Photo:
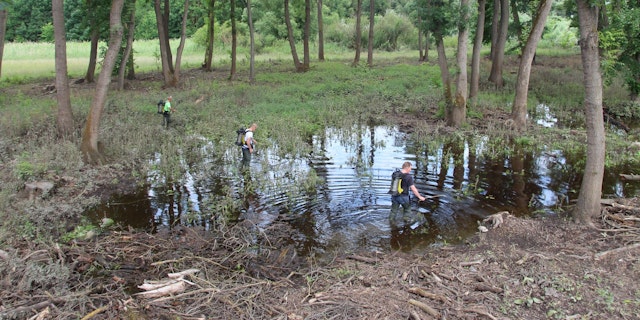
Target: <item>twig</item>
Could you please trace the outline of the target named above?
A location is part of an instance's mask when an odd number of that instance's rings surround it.
[[[81,320],[86,320],[90,319],[100,313],[104,311],[108,308],[106,305],[95,310],[84,316]]]
[[[640,248],[640,242],[627,246],[601,252],[598,253],[594,255],[594,260],[599,260],[606,256],[610,254],[614,254],[638,248]]]
[[[459,265],[461,267],[465,267],[480,264],[483,262],[483,259],[480,259],[478,260],[466,262],[460,262]]]
[[[420,288],[419,288],[414,287],[409,289],[409,292],[415,294],[428,298],[446,303],[450,302],[450,301],[447,297],[440,295],[428,292]]]
[[[466,308],[462,310],[466,312],[471,312],[486,316],[487,317],[493,320],[497,320],[497,318],[488,313],[488,312],[474,308]]]
[[[410,299],[408,302],[413,305],[417,307],[426,312],[432,316],[436,318],[438,318],[440,317],[440,313],[438,311],[431,307],[423,303],[413,299]]]
[[[362,262],[374,264],[378,263],[379,261],[378,259],[365,257],[356,255],[352,255],[348,257],[350,259]]]

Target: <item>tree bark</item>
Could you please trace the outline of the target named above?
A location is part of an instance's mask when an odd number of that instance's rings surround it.
[[[208,16],[207,37],[206,46],[205,57],[203,65],[203,69],[206,71],[211,71],[212,69],[213,48],[214,40],[215,18],[214,10],[215,4],[215,0],[209,0],[208,3],[209,4],[208,9]]]
[[[68,80],[67,71],[66,35],[64,17],[63,0],[52,0],[52,15],[54,27],[55,49],[55,62],[56,78],[55,82],[58,111],[57,118],[58,135],[63,138],[69,138],[73,133],[74,127],[73,120],[70,97],[70,90]]]
[[[124,88],[125,73],[127,69],[129,59],[131,55],[134,38],[135,30],[135,8],[136,0],[131,0],[131,6],[130,19],[126,29],[128,33],[126,46],[121,60],[120,65],[118,72],[118,90],[123,90]]]
[[[161,0],[154,0],[154,7],[156,16],[161,57],[162,71],[165,87],[175,87],[177,84],[174,73],[171,50],[169,39],[168,30],[169,4],[168,0],[164,0],[164,7],[161,6]]]
[[[310,52],[309,43],[310,39],[311,9],[311,0],[305,0],[305,20],[304,24],[303,47],[303,68],[305,72],[310,71]]]
[[[287,29],[288,35],[288,39],[295,68],[297,72],[303,72],[303,67],[298,57],[296,49],[294,36],[293,34],[293,30],[290,19],[289,4],[289,0],[284,0],[284,8],[285,22]]]
[[[179,45],[177,49],[174,73],[174,77],[177,85],[180,79],[181,59],[184,48],[186,40],[186,35],[187,23],[189,8],[190,0],[184,0],[184,7],[182,20],[181,31],[181,36]]]
[[[571,214],[577,223],[592,224],[591,219],[600,215],[600,207],[605,157],[605,136],[602,101],[603,95],[602,80],[599,57],[598,18],[598,8],[590,5],[588,0],[577,0],[578,13],[580,30],[580,42],[585,92],[585,116],[587,136],[587,157],[583,177],[576,207]]]
[[[92,26],[91,34],[90,39],[90,50],[89,61],[86,74],[85,75],[85,81],[88,83],[93,83],[95,80],[95,76],[97,61],[97,57],[99,38],[99,31],[97,30],[97,26]],[[92,24],[96,24],[93,21]]]
[[[478,0],[478,18],[476,28],[476,32],[473,49],[471,67],[471,71],[470,90],[469,99],[471,102],[471,106],[474,107],[477,105],[477,101],[479,90],[480,69],[481,51],[482,46],[486,11],[486,0]]]
[[[237,75],[236,74],[237,68],[236,70],[237,64],[237,37],[236,16],[235,12],[236,4],[235,0],[230,0],[230,9],[231,31],[232,38],[231,53],[231,66],[230,71],[229,80],[235,80]]]
[[[318,59],[319,61],[323,61],[325,60],[324,53],[324,42],[323,19],[322,0],[317,0],[317,10],[318,44]]]
[[[249,81],[251,84],[255,83],[255,40],[254,33],[255,33],[252,15],[251,0],[247,0],[247,8],[248,22],[250,34],[250,64]]]
[[[500,8],[501,0],[493,0],[493,7],[492,22],[491,37],[490,58],[493,62],[495,52],[496,44],[499,37],[500,15]]]
[[[489,81],[493,82],[498,88],[502,88],[504,86],[503,71],[503,67],[506,43],[508,35],[509,15],[509,0],[501,0],[500,9],[501,9],[500,20],[500,26],[498,39],[496,41],[495,47],[492,51],[493,56],[491,72],[489,77]]]
[[[0,77],[1,75],[2,65],[4,46],[4,41],[6,33],[7,12],[5,8],[1,8],[3,9],[0,9]]]
[[[438,32],[434,34],[438,55],[438,64],[440,68],[441,72],[441,77],[444,91],[445,105],[445,112],[451,112],[451,106],[452,96],[451,89],[450,76],[446,56],[444,45],[443,36]],[[445,115],[445,118],[448,118],[452,115]]]
[[[514,129],[519,130],[526,130],[527,122],[527,106],[529,83],[532,63],[534,58],[537,46],[542,34],[549,13],[554,0],[540,0],[534,20],[532,22],[532,29],[523,50],[518,71],[516,86],[516,90],[511,117],[514,121]]]
[[[361,30],[361,18],[362,4],[362,0],[357,0],[356,9],[355,15],[356,15],[355,37],[354,42],[355,52],[355,56],[353,61],[352,66],[356,66],[360,63],[361,40],[362,31]]]
[[[459,22],[457,58],[458,71],[458,75],[456,83],[456,93],[449,119],[447,119],[448,125],[457,128],[466,121],[466,107],[468,95],[468,76],[467,71],[468,31],[467,22],[469,19],[469,10],[468,6],[469,0],[460,0],[460,11],[462,15]]]
[[[370,0],[369,7],[369,22],[368,45],[368,54],[367,63],[369,67],[373,67],[373,57],[374,27],[375,9],[374,0]]]
[[[96,88],[87,120],[83,132],[82,140],[80,148],[86,163],[93,164],[101,164],[105,162],[104,156],[98,148],[98,130],[101,116],[105,105],[113,70],[121,44],[123,32],[121,20],[121,16],[124,0],[112,0],[111,4],[110,19],[110,34],[107,51],[103,61],[103,65],[96,84]]]

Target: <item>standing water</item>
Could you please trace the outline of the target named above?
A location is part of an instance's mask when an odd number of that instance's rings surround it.
[[[233,222],[248,220],[264,231],[275,221],[287,222],[294,231],[292,238],[300,254],[318,253],[328,249],[353,250],[357,249],[376,250],[397,249],[407,251],[446,242],[459,242],[477,231],[478,222],[487,216],[505,210],[519,217],[546,214],[576,198],[581,176],[573,161],[564,157],[561,151],[525,152],[515,148],[508,156],[503,153],[489,157],[493,144],[485,138],[419,145],[395,127],[367,126],[347,130],[330,128],[312,139],[313,152],[300,160],[277,157],[276,147],[258,151],[248,171],[238,170],[241,154],[238,147],[226,150],[197,164],[192,164],[181,181],[170,183],[158,172],[150,172],[148,185],[134,194],[118,195],[87,213],[95,221],[105,217],[113,218],[119,224],[153,232],[159,228],[171,228],[177,225],[199,225],[209,229],[220,219]],[[388,220],[392,203],[388,192],[392,172],[406,161],[412,162],[414,180],[420,193],[427,196],[427,200],[419,203],[413,199],[412,210],[425,218],[425,222]],[[637,191],[613,178],[618,174],[608,173],[605,182],[605,192],[617,196],[634,195]],[[207,144],[201,154],[215,154],[212,144]]]

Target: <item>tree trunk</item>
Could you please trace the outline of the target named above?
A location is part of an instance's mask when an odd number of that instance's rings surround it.
[[[290,19],[289,6],[289,0],[284,0],[284,8],[285,22],[287,29],[288,35],[288,39],[295,68],[297,72],[303,72],[303,67],[298,57],[294,39],[293,30]]]
[[[503,67],[506,43],[508,34],[509,16],[509,0],[500,0],[501,2],[500,9],[501,7],[501,13],[499,34],[494,50],[492,50],[493,58],[491,72],[489,77],[489,81],[493,82],[498,88],[502,88],[504,84],[503,73]]]
[[[430,41],[430,33],[429,31],[425,31],[425,35],[424,52],[424,56],[423,61],[425,62],[429,61],[429,57]]]
[[[303,68],[305,72],[310,71],[310,52],[309,43],[310,39],[311,9],[311,0],[305,0],[305,20],[304,24],[303,47]]]
[[[188,19],[189,6],[190,0],[184,0],[184,8],[181,29],[181,36],[179,45],[177,49],[175,65],[174,76],[176,83],[179,83],[180,77],[181,59],[185,44],[186,40],[187,19]]]
[[[57,119],[58,135],[63,138],[69,138],[73,133],[74,128],[70,97],[70,91],[67,72],[66,35],[64,17],[63,0],[52,0],[52,15],[54,27],[55,49],[55,62],[56,78],[55,82],[58,110]]]
[[[355,50],[355,56],[353,61],[352,66],[356,66],[360,63],[361,40],[362,31],[361,30],[361,18],[362,4],[362,0],[357,0],[356,9],[356,23],[354,44]]]
[[[457,55],[458,75],[456,83],[456,93],[449,119],[447,119],[448,125],[452,127],[458,127],[466,121],[466,107],[468,95],[468,86],[467,82],[468,78],[467,72],[468,28],[466,23],[469,19],[469,10],[468,6],[469,0],[460,0],[460,12],[462,13],[461,20],[459,23],[458,44]]]
[[[235,0],[230,0],[230,9],[231,31],[232,38],[231,51],[231,66],[230,71],[229,80],[236,80],[236,74],[237,68],[236,70],[237,56],[237,37],[236,16],[235,12],[236,4]]]
[[[374,0],[370,0],[369,17],[369,22],[368,45],[368,54],[367,63],[369,67],[373,67],[373,55],[374,29],[374,25],[375,9]]]
[[[160,48],[162,71],[165,87],[175,87],[177,84],[174,75],[171,51],[168,33],[168,15],[169,5],[168,0],[165,0],[164,5],[164,10],[161,6],[160,0],[154,0],[154,7],[156,16]]]
[[[91,32],[90,39],[90,52],[89,61],[86,74],[84,79],[88,83],[93,83],[95,80],[95,75],[97,60],[98,49],[99,39],[99,31],[95,17],[92,17],[90,23],[90,28]],[[91,9],[93,5],[91,1],[87,1],[87,7]]]
[[[441,72],[441,78],[443,86],[444,91],[445,105],[445,111],[450,113],[451,109],[451,102],[452,98],[450,78],[444,45],[443,36],[438,32],[434,34],[438,55],[438,64],[440,68]],[[445,118],[450,118],[450,115],[445,115]]]
[[[317,0],[317,10],[318,44],[318,59],[319,61],[323,61],[325,60],[324,53],[324,36],[323,27],[322,0]]]
[[[517,9],[517,0],[511,0],[510,5],[511,3],[511,10],[513,18],[513,22],[512,26],[515,31],[516,35],[516,40],[517,38],[519,48],[521,49],[525,47],[523,36],[523,29],[522,24],[520,20],[519,13]]]
[[[554,0],[541,0],[537,9],[536,15],[532,24],[532,29],[525,46],[523,50],[518,71],[518,75],[516,85],[516,90],[511,117],[514,121],[514,129],[526,130],[528,90],[532,63],[534,58],[537,46],[542,34],[549,13]]]
[[[572,215],[576,222],[587,224],[592,224],[591,219],[600,214],[600,201],[602,188],[605,154],[605,135],[602,104],[603,92],[598,48],[599,42],[597,26],[598,22],[598,8],[590,6],[590,2],[585,0],[577,0],[580,31],[580,44],[584,78],[585,94],[585,116],[587,136],[587,156],[585,168],[577,203]]]
[[[110,34],[108,47],[96,85],[95,91],[88,117],[83,132],[82,140],[80,148],[86,163],[93,164],[102,164],[105,160],[104,156],[100,151],[98,147],[98,130],[101,116],[105,105],[111,79],[111,75],[120,49],[122,39],[123,31],[121,20],[121,16],[124,0],[112,0],[111,4],[110,19]]]
[[[490,53],[489,57],[492,62],[494,58],[496,45],[499,38],[500,15],[500,6],[501,0],[493,0],[493,11],[492,18],[491,41]]]
[[[471,66],[471,70],[470,93],[469,98],[471,101],[471,106],[474,107],[477,105],[477,101],[479,90],[480,69],[481,51],[483,40],[484,26],[485,22],[486,4],[486,0],[478,0],[478,18],[476,28],[477,31],[475,37],[473,49]]]
[[[203,65],[203,69],[206,71],[212,71],[212,64],[213,50],[214,40],[215,18],[214,10],[215,4],[215,0],[209,0],[208,3],[209,4],[208,9],[208,18],[207,37],[206,46],[205,57]]]
[[[255,83],[255,39],[254,35],[255,33],[253,21],[252,14],[251,0],[247,0],[247,9],[248,21],[250,36],[250,64],[249,81],[251,84]]]
[[[424,61],[423,45],[422,40],[423,35],[421,31],[419,29],[418,34],[418,39],[419,57],[419,61],[422,62]],[[421,18],[417,18],[419,19],[419,24],[421,24]]]
[[[129,24],[127,26],[127,31],[128,33],[126,46],[121,60],[120,65],[118,72],[118,90],[123,90],[124,88],[125,73],[128,65],[129,59],[131,55],[134,38],[135,30],[135,8],[136,0],[132,0],[130,8],[131,8]]]
[[[3,9],[0,9],[0,77],[1,75],[2,65],[4,46],[4,41],[6,33],[7,12],[5,8],[1,8]]]

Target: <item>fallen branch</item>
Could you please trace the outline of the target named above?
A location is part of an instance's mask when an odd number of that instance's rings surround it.
[[[408,302],[413,305],[417,307],[426,312],[432,316],[436,318],[440,318],[440,315],[438,311],[431,307],[423,303],[413,299],[410,299]]]
[[[622,180],[631,181],[640,181],[640,175],[639,175],[621,174],[619,175]]]
[[[486,316],[487,317],[493,320],[497,320],[498,319],[487,312],[486,311],[477,309],[478,308],[466,308],[462,310],[466,312],[471,312]]]
[[[504,291],[500,288],[495,287],[483,284],[478,284],[475,286],[475,290],[478,291],[487,291],[492,292],[498,294],[503,292]]]
[[[598,253],[594,255],[594,260],[599,260],[610,254],[615,254],[626,251],[631,250],[638,248],[640,248],[640,242],[630,245],[610,250]]]
[[[440,301],[446,303],[450,302],[450,300],[445,296],[440,295],[428,292],[420,288],[414,287],[407,290],[411,293],[427,298]]]
[[[100,313],[104,311],[108,308],[106,305],[95,310],[84,316],[81,320],[86,320],[90,319]]]
[[[483,262],[483,259],[479,259],[479,260],[464,262],[460,262],[459,265],[461,267],[465,267],[480,264]]]
[[[135,295],[143,296],[149,298],[154,298],[164,296],[171,294],[183,292],[186,287],[186,283],[183,281],[179,281],[153,290],[137,293]]]
[[[356,255],[352,255],[347,258],[354,260],[367,263],[374,264],[378,263],[379,261],[378,259],[365,257]]]

